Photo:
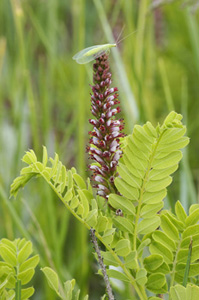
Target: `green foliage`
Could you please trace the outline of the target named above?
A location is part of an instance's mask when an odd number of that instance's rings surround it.
[[[198,300],[199,298],[199,287],[195,285],[188,284],[186,288],[179,284],[172,287],[171,286],[170,293],[170,299],[173,300]]]
[[[188,281],[189,283],[196,282],[196,278],[199,274],[199,235],[198,233],[199,227],[198,223],[199,219],[198,213],[195,205],[190,207],[190,213],[187,217],[179,201],[178,200],[175,206],[176,216],[169,211],[165,210],[162,211],[160,216],[161,220],[160,229],[151,234],[151,243],[149,247],[151,254],[149,257],[145,258],[144,263],[146,269],[147,269],[149,278],[157,273],[160,278],[161,275],[165,282],[166,278],[166,274],[170,274],[170,283],[171,287],[175,283],[184,284],[185,274],[187,277],[185,282]],[[154,292],[158,292],[155,286],[150,286],[148,280],[147,285],[148,289]],[[164,290],[163,286],[158,285],[158,288],[161,288]]]
[[[49,285],[51,289],[55,291],[55,292],[59,297],[60,299],[65,300],[79,300],[80,294],[80,290],[75,291],[75,279],[69,280],[64,283],[64,290],[61,290],[59,284],[60,281],[56,272],[50,268],[48,267],[46,267],[41,269],[47,279]],[[83,300],[87,300],[89,299],[88,295],[81,299]],[[105,300],[106,295],[104,295],[101,299],[101,300]]]
[[[143,287],[147,287],[151,291],[155,293],[166,293],[168,289],[165,275],[171,273],[172,285],[176,282],[181,283],[186,262],[187,251],[192,233],[191,228],[199,226],[196,224],[199,218],[198,207],[191,208],[191,214],[187,217],[181,205],[177,201],[176,208],[176,216],[168,211],[161,211],[163,207],[163,200],[167,193],[167,188],[172,182],[171,174],[177,169],[182,156],[181,149],[188,144],[189,139],[184,136],[186,129],[181,122],[182,116],[172,111],[161,125],[154,127],[149,121],[143,126],[135,126],[132,135],[128,136],[125,140],[122,158],[117,169],[120,176],[114,180],[120,195],[113,194],[109,195],[109,202],[116,212],[108,212],[101,203],[100,198],[95,199],[89,181],[85,182],[75,169],[67,170],[64,165],[60,162],[57,154],[52,158],[48,158],[47,149],[43,147],[43,159],[40,163],[32,149],[24,155],[23,160],[28,166],[22,169],[19,177],[15,179],[11,187],[11,195],[16,196],[19,190],[34,176],[41,176],[48,183],[70,212],[83,224],[89,229],[94,227],[96,236],[105,245],[105,250],[101,253],[107,268],[108,276],[133,285],[140,299],[148,299]],[[53,270],[43,269],[50,285],[60,297],[61,296],[58,285],[58,279]],[[194,236],[190,270],[190,277],[197,272],[197,249],[194,249],[197,238]],[[152,255],[146,257],[145,251],[148,246]],[[182,233],[184,246],[179,249]],[[112,265],[120,268],[115,270],[108,267]],[[70,291],[73,285],[68,283],[69,289]],[[162,230],[157,230],[160,225]],[[116,214],[119,209],[120,215]]]
[[[13,241],[6,239],[2,239],[0,242],[0,254],[1,258],[0,265],[0,298],[3,300],[19,299],[22,300],[28,299],[33,295],[34,291],[34,287],[22,288],[20,287],[27,284],[32,278],[35,272],[35,268],[39,261],[39,256],[37,255],[30,257],[32,253],[32,243],[23,239],[17,239]]]
[[[136,208],[136,212],[131,210],[131,212],[134,216],[134,248],[136,248],[136,238],[137,234],[148,234],[157,228],[160,224],[160,219],[157,213],[162,209],[163,205],[162,201],[166,195],[166,187],[171,184],[172,180],[170,176],[178,167],[178,164],[183,155],[179,150],[187,145],[189,141],[187,137],[183,137],[187,129],[181,123],[182,116],[175,113],[176,112],[171,112],[165,120],[162,126],[158,125],[155,129],[149,121],[143,126],[136,125],[133,130],[133,134],[128,137],[122,160],[119,165],[118,171],[121,178],[117,178],[115,181],[116,186],[121,194],[134,204]],[[113,203],[112,197],[110,195],[112,206],[119,209],[118,203]],[[122,197],[120,202],[126,203],[122,205],[128,205],[128,202],[122,201]],[[129,215],[129,209],[126,214]]]

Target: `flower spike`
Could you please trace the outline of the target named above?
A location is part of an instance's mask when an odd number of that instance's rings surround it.
[[[93,130],[89,132],[90,138],[90,145],[86,147],[89,154],[89,158],[96,162],[88,166],[93,174],[92,178],[94,182],[93,187],[97,188],[97,194],[107,199],[109,194],[112,192],[118,192],[114,184],[114,178],[117,176],[116,169],[118,161],[122,154],[120,147],[120,139],[118,138],[125,136],[122,132],[124,126],[123,119],[116,119],[117,114],[121,111],[118,105],[120,103],[118,99],[118,91],[117,87],[110,87],[112,75],[109,68],[108,54],[104,54],[96,59],[96,61],[93,65],[93,79],[94,85],[91,86],[92,91],[91,96],[91,111],[94,117],[95,118],[88,120],[93,127]]]

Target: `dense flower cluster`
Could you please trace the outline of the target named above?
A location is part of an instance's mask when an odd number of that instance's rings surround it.
[[[105,54],[95,60],[97,61],[93,64],[93,80],[94,84],[92,88],[91,100],[92,104],[91,111],[94,117],[88,121],[93,125],[93,131],[89,132],[91,137],[90,140],[90,144],[87,148],[90,158],[96,162],[90,165],[89,168],[93,173],[92,179],[95,183],[93,187],[97,188],[97,194],[105,198],[112,192],[116,192],[116,189],[114,185],[114,178],[116,175],[116,168],[119,159],[122,153],[120,146],[119,138],[125,135],[121,132],[124,128],[123,119],[116,119],[116,115],[120,112],[120,107],[115,105],[120,103],[117,98],[118,96],[116,87],[110,89],[112,73],[111,75],[109,68],[108,55]]]

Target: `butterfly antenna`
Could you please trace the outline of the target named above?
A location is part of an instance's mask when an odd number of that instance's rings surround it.
[[[132,32],[127,35],[123,38],[116,42],[118,43],[116,43],[118,46],[119,43],[128,37],[137,32],[137,30],[136,30]]]
[[[124,30],[125,26],[124,24],[117,38],[116,43],[117,45],[118,43],[118,41],[122,34]]]

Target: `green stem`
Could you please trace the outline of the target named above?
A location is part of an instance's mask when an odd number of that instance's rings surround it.
[[[19,280],[17,279],[15,287],[15,300],[21,300],[21,280]]]
[[[173,265],[172,273],[171,278],[170,286],[171,288],[174,284],[175,274],[175,270],[177,262],[177,258],[179,250],[180,250],[181,238],[180,241],[179,241],[177,249],[174,260]]]
[[[19,271],[19,265],[18,260],[17,258],[16,270],[15,268],[16,272],[16,276],[15,291],[15,300],[21,300],[21,280],[18,279]],[[16,248],[17,257],[18,256],[19,250],[18,245]]]

